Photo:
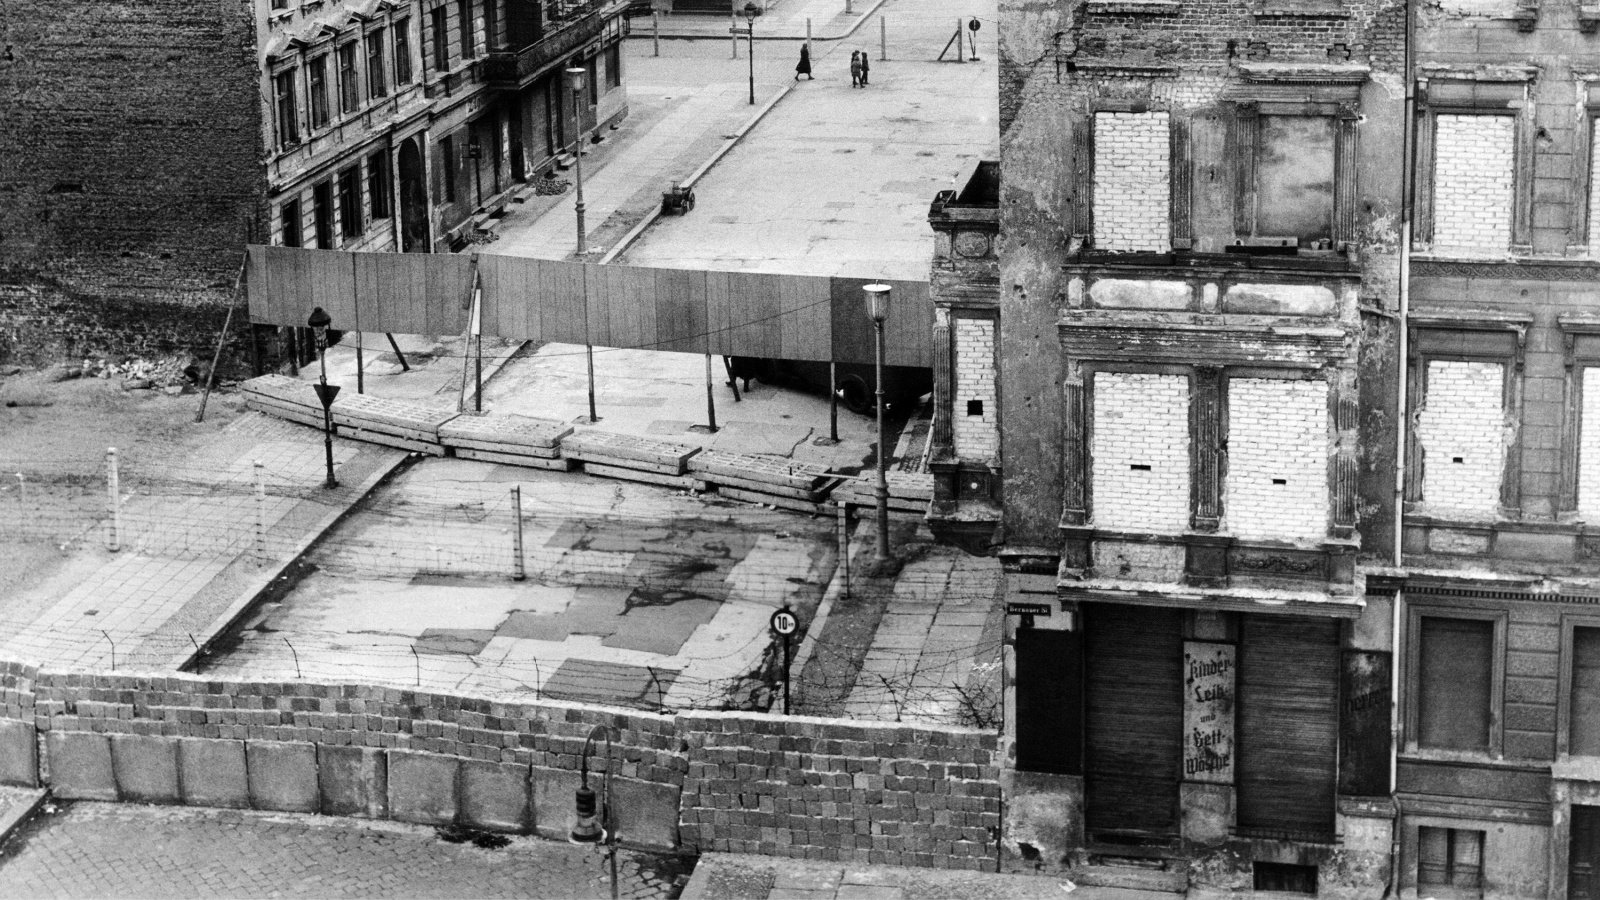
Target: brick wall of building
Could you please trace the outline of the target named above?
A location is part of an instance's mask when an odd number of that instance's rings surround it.
[[[1135,113],[1097,112],[1094,122],[1094,242],[1096,249],[1118,251],[1163,251],[1169,248],[1170,161],[1169,116],[1166,112]]]
[[[1328,413],[1326,381],[1235,378],[1228,385],[1228,455],[1224,507],[1226,529],[1242,538],[1317,540],[1326,537],[1328,510]]]
[[[995,324],[992,319],[954,318],[952,327],[955,346],[953,428],[954,451],[958,458],[985,461],[995,458],[998,452],[998,409],[996,393],[995,348]]]
[[[119,353],[151,354],[214,343],[246,240],[257,236],[264,183],[252,3],[242,0],[197,5],[186,0],[151,0],[142,3],[69,1],[64,3],[12,2],[0,18],[0,44],[7,46],[0,98],[6,124],[0,138],[0,358]]]
[[[1590,523],[1600,523],[1600,368],[1587,367],[1582,370],[1582,404],[1580,419],[1577,508],[1582,518]]]
[[[1163,532],[1182,531],[1189,519],[1190,477],[1188,413],[1188,380],[1186,376],[1104,372],[1094,375],[1092,462],[1093,522],[1101,527]]]
[[[1434,226],[1433,249],[1447,255],[1504,255],[1509,253],[1511,220],[1515,119],[1504,115],[1441,115],[1437,116],[1435,161]]]
[[[1496,363],[1456,361],[1430,361],[1427,370],[1425,406],[1418,417],[1418,436],[1423,452],[1422,497],[1431,513],[1448,512],[1478,518],[1494,515],[1499,505],[1504,462],[1503,366]]]
[[[993,866],[991,828],[1000,822],[997,733],[737,712],[685,712],[672,716],[551,701],[508,703],[366,685],[214,680],[201,675],[129,675],[47,671],[0,659],[0,784],[45,782],[63,797],[252,807],[375,817],[430,824],[458,821],[478,827],[565,836],[586,740],[596,724],[616,729],[614,803],[624,840],[649,845],[764,853],[802,858],[976,869]],[[594,747],[590,771],[603,770],[607,751],[602,740]]]

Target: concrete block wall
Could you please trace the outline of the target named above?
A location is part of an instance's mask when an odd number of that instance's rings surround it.
[[[1170,170],[1169,115],[1165,112],[1100,112],[1095,115],[1093,136],[1094,150],[1094,244],[1097,249],[1116,251],[1167,251],[1170,231]]]
[[[1328,480],[1329,440],[1328,389],[1325,381],[1235,378],[1228,381],[1228,457],[1225,484],[1224,514],[1225,528],[1239,537],[1312,541],[1327,537],[1329,490]]]
[[[995,355],[995,325],[994,320],[956,317],[952,327],[955,350],[954,380],[953,435],[955,455],[964,460],[988,461],[997,457],[999,439]]]
[[[1600,368],[1587,367],[1582,370],[1582,403],[1580,421],[1577,508],[1583,519],[1592,523],[1600,523]]]
[[[321,813],[438,825],[457,822],[485,829],[564,838],[571,826],[584,741],[597,723],[616,728],[611,806],[624,843],[662,848],[735,849],[796,857],[976,869],[994,864],[984,841],[999,816],[997,733],[962,729],[942,729],[748,713],[689,712],[672,717],[554,702],[512,704],[362,685],[213,681],[190,675],[164,676],[45,672],[0,659],[0,784],[47,784],[61,797]],[[591,757],[590,785],[598,790],[608,754],[602,739]]]
[[[743,852],[799,858],[979,870],[994,866],[991,829],[1001,824],[997,734],[970,730],[913,728],[889,723],[847,723],[824,719],[707,712],[682,714],[678,719],[691,762],[683,790],[682,832],[685,843],[702,851]]]
[[[1175,533],[1188,527],[1190,488],[1188,377],[1178,375],[1099,372],[1093,376],[1092,490],[1093,522],[1100,527]]]
[[[1515,119],[1506,115],[1441,115],[1437,117],[1435,140],[1434,251],[1448,255],[1480,255],[1505,256],[1509,254],[1512,213]]]
[[[1429,512],[1446,512],[1477,518],[1494,517],[1499,505],[1505,454],[1503,399],[1503,366],[1494,362],[1429,361],[1424,406],[1418,417],[1418,436],[1423,452],[1422,495]]]

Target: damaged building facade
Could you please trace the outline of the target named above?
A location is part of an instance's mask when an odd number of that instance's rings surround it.
[[[1596,896],[1600,845],[1600,594],[1592,516],[1600,514],[1600,312],[1595,121],[1600,112],[1600,12],[1573,2],[1401,4],[1352,0],[1091,0],[1083,4],[1006,0],[1001,3],[1001,154],[932,204],[937,325],[934,529],[951,539],[1000,554],[1007,572],[1008,761],[1004,845],[1016,866],[1075,869],[1081,881],[1376,896],[1387,890],[1488,897]]]

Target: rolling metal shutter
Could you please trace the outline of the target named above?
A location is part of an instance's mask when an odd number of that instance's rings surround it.
[[[1107,834],[1170,836],[1178,831],[1178,786],[1182,752],[1182,610],[1097,604],[1085,607],[1087,741],[1085,759],[1086,824],[1090,832],[1102,838]]]
[[[1338,732],[1339,634],[1337,621],[1302,618],[1246,615],[1242,620],[1237,725],[1237,823],[1241,831],[1314,839],[1330,837],[1334,832]]]

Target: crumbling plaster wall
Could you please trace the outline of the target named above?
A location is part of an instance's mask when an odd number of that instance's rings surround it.
[[[1221,104],[1225,87],[1240,82],[1237,65],[1246,61],[1363,64],[1372,69],[1362,91],[1358,137],[1360,182],[1356,216],[1359,244],[1354,255],[1364,275],[1359,305],[1391,316],[1397,308],[1403,78],[1402,69],[1404,5],[1394,1],[1346,3],[1347,17],[1316,18],[1255,15],[1254,5],[1235,2],[1186,3],[1174,14],[1156,16],[1102,11],[1122,7],[1036,0],[1004,0],[1000,3],[1001,257],[1002,422],[1005,467],[1005,542],[1015,547],[1052,547],[1060,514],[1064,367],[1057,341],[1059,308],[1066,306],[1061,267],[1072,245],[1074,204],[1089,199],[1073,197],[1075,128],[1090,119],[1092,96],[1116,97],[1168,111],[1195,124],[1191,140],[1193,221],[1228,221],[1234,202],[1225,169]],[[1381,389],[1362,383],[1364,444],[1393,444],[1392,372],[1380,369]],[[1363,460],[1362,517],[1388,534],[1393,480],[1383,478],[1384,450]],[[1100,65],[1174,67],[1176,78],[1112,77]],[[1394,329],[1380,324],[1367,330],[1392,343]]]

